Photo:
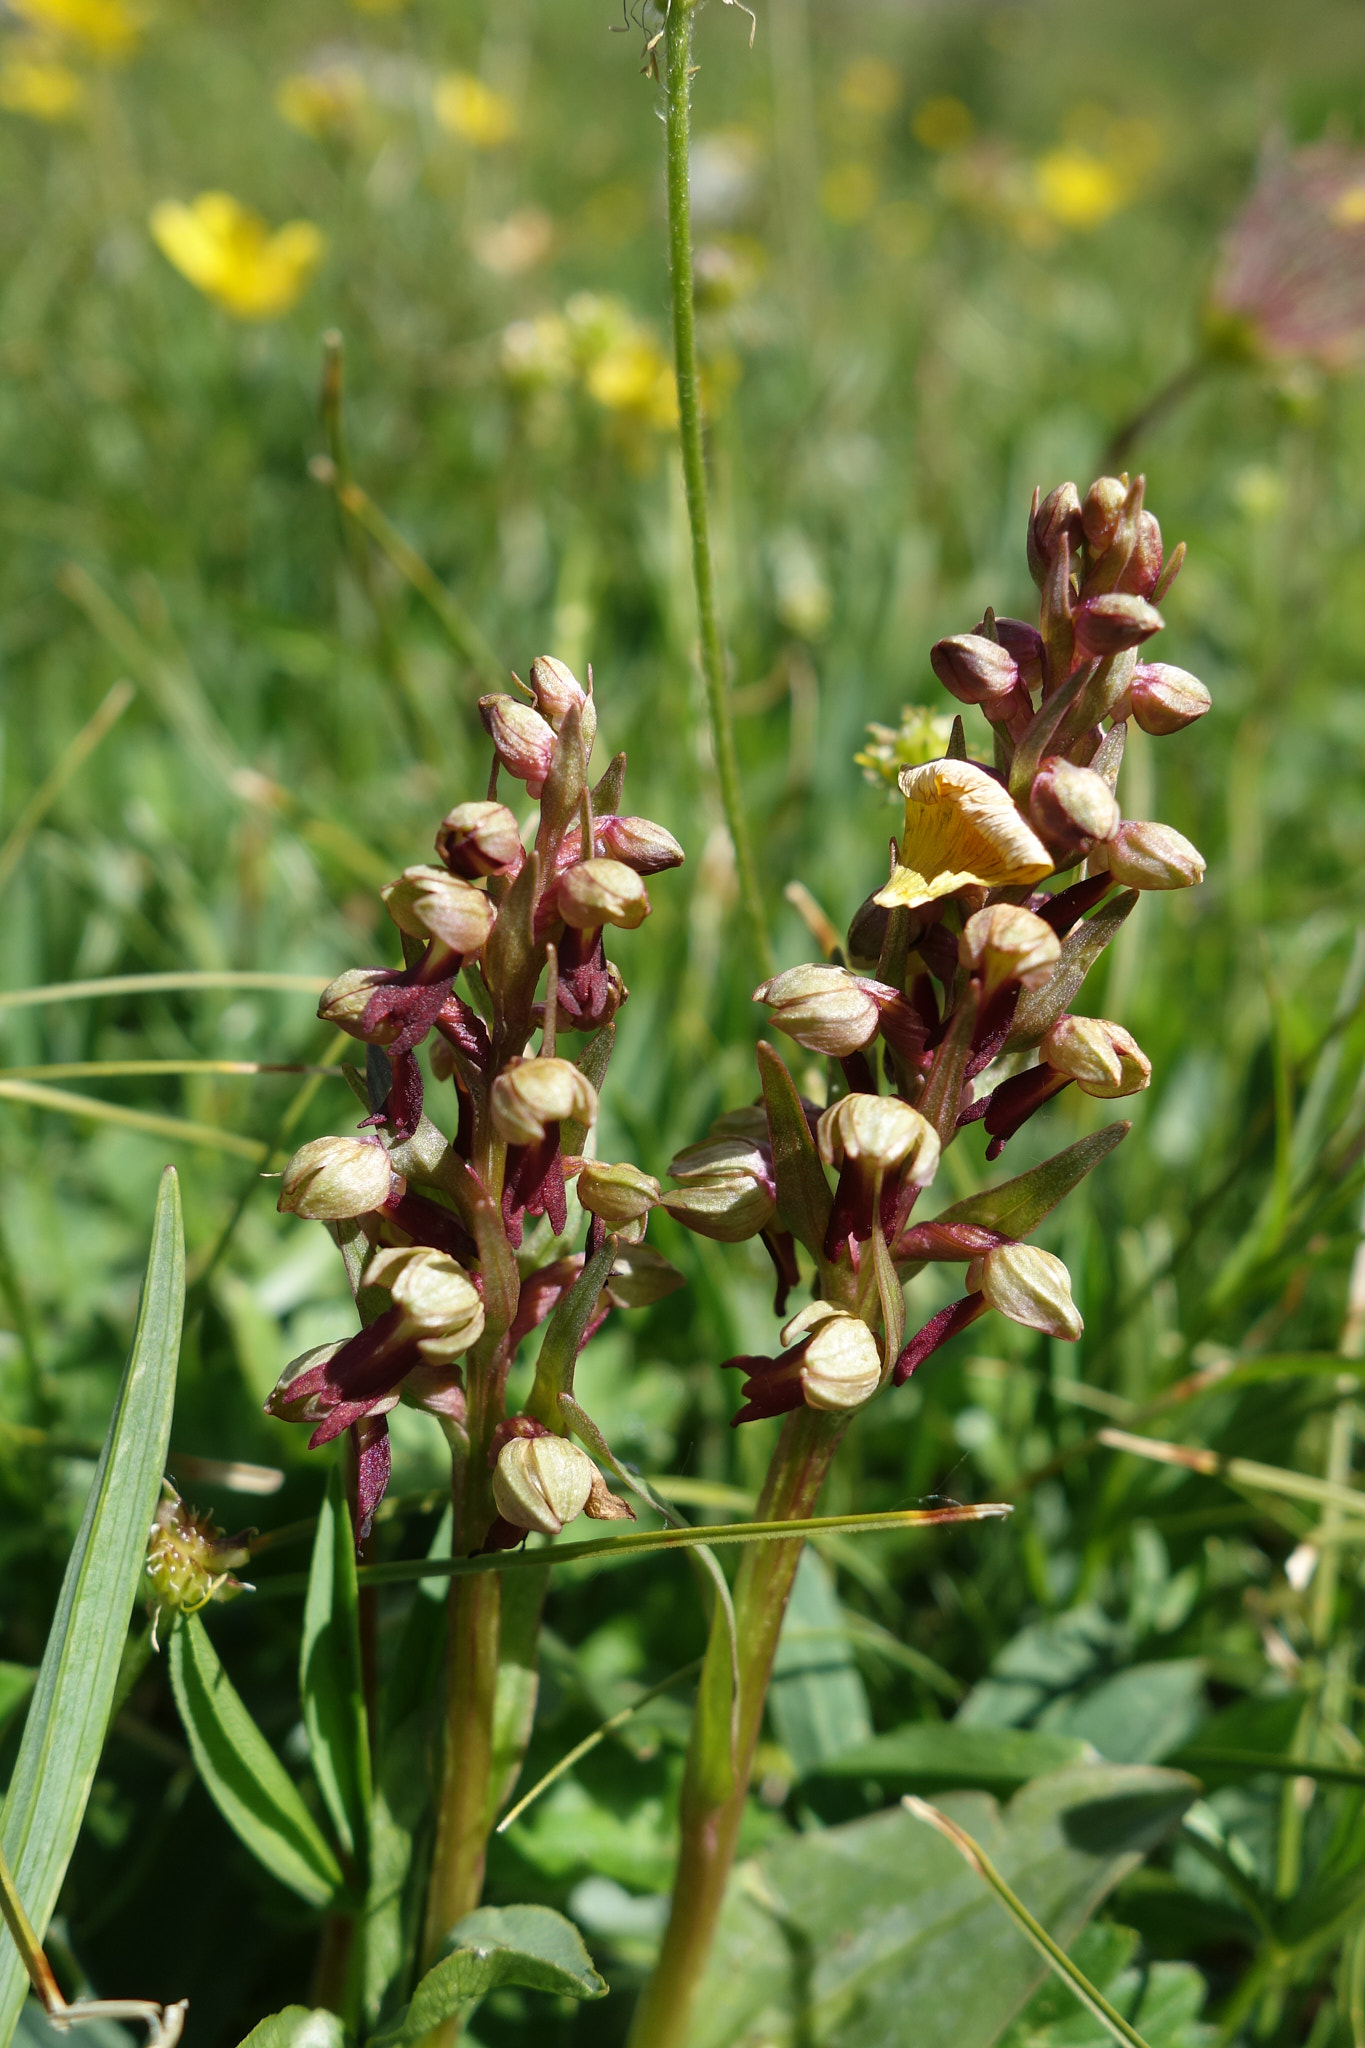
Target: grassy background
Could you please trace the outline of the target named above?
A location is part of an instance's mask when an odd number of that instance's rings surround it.
[[[594,665],[606,748],[630,751],[630,801],[684,841],[689,865],[654,885],[655,918],[616,949],[630,987],[600,1146],[652,1170],[753,1089],[753,984],[706,758],[679,478],[666,431],[582,388],[524,390],[506,376],[504,330],[591,292],[617,295],[658,340],[666,328],[660,122],[639,26],[578,2],[421,0],[396,13],[163,1],[126,63],[84,64],[85,110],[63,124],[0,116],[0,652],[7,826],[118,677],[136,700],[41,821],[5,885],[0,988],[177,968],[318,972],[397,957],[374,886],[425,852],[441,811],[484,786],[477,676],[379,552],[345,544],[331,494],[313,479],[323,328],[346,337],[350,455],[366,488],[441,575],[506,665],[548,650]],[[1070,1263],[1089,1328],[1075,1351],[989,1321],[858,1424],[827,1504],[900,1506],[937,1493],[1019,1501],[1012,1524],[831,1554],[875,1725],[949,1712],[1010,1644],[1045,1673],[1023,1704],[972,1695],[988,1719],[1041,1715],[1115,1745],[1095,1688],[1132,1665],[1182,1665],[1186,1720],[1250,1701],[1329,1755],[1356,1755],[1357,1552],[1342,1550],[1340,1587],[1294,1591],[1283,1565],[1316,1513],[1084,1446],[1086,1435],[1220,1356],[1332,1351],[1343,1325],[1361,1176],[1355,880],[1364,850],[1361,385],[1297,364],[1211,381],[1138,450],[1165,533],[1191,546],[1161,650],[1210,684],[1214,713],[1182,738],[1132,748],[1126,808],[1174,823],[1210,860],[1202,890],[1143,902],[1092,997],[1132,1029],[1156,1065],[1130,1141],[1044,1234]],[[927,645],[996,609],[1026,611],[1023,521],[1032,485],[1093,475],[1110,429],[1190,354],[1217,244],[1266,136],[1351,135],[1365,78],[1365,21],[1349,4],[889,5],[777,6],[748,50],[743,15],[713,6],[700,26],[701,235],[716,279],[707,315],[718,541],[745,781],[781,961],[811,950],[780,888],[801,879],[841,922],[879,877],[895,813],[852,763],[867,722],[934,699]],[[164,1138],[56,1116],[0,1101],[0,1548],[5,1658],[35,1662],[130,1324]],[[69,1884],[62,1942],[102,1992],[192,1996],[195,2045],[232,2044],[262,2012],[308,1992],[311,1920],[250,1864],[195,1784],[158,1666],[119,1719]],[[320,1498],[322,1463],[258,1404],[288,1357],[349,1327],[340,1267],[320,1231],[279,1217],[246,1160],[180,1144],[195,1290],[175,1448],[284,1466],[285,1489],[259,1508],[195,1486],[222,1521],[296,1519]],[[682,1711],[664,1707],[552,1798],[494,1859],[491,1896],[573,1901],[622,1994],[576,2021],[493,2000],[478,2024],[487,2043],[616,2039],[667,1874]],[[688,1239],[663,1219],[656,1240],[689,1274],[689,1292],[601,1338],[581,1382],[617,1449],[651,1469],[752,1488],[767,1426],[732,1436],[721,1356],[772,1342],[762,1258]],[[1332,1946],[1277,1966],[1234,1884],[1181,1847],[1118,1899],[1147,1956],[1197,1965],[1215,2018],[1259,1970],[1230,2020],[1267,2039],[1351,2037]],[[313,1060],[327,1041],[303,996],[202,993],[0,1010],[4,1066],[125,1057]],[[544,1762],[701,1642],[671,1562],[558,1586],[535,1761]],[[329,255],[297,309],[272,325],[235,324],[169,268],[147,233],[151,206],[211,187],[324,229]],[[1271,1778],[1211,1795],[1266,1908],[1350,1868],[1355,1793],[1320,1793],[1308,1809]],[[1339,1393],[1323,1373],[1223,1390],[1165,1419],[1165,1434],[1321,1474]],[[296,1609],[262,1598],[213,1620],[226,1660],[263,1723],[291,1754]],[[297,1082],[202,1078],[72,1083],[121,1104],[270,1138]],[[1076,140],[1118,164],[1124,202],[1089,230],[1039,211],[1035,163]],[[325,54],[359,71],[367,97],[352,132],[310,139],[275,113],[275,87]],[[483,74],[516,108],[516,140],[478,151],[434,120],[432,82],[455,66]],[[835,1816],[798,1789],[775,1727],[752,1831]],[[440,1483],[439,1438],[416,1417],[398,1435],[396,1491]],[[349,1128],[350,1098],[325,1081],[298,1130]],[[1045,1118],[1050,1150],[1102,1119],[1068,1096]],[[922,110],[947,95],[971,116],[952,150]],[[953,1194],[980,1181],[979,1138],[954,1150]],[[508,219],[538,260],[507,274]],[[212,1252],[247,1184],[251,1197],[224,1257]],[[1014,1170],[1043,1154],[1036,1124],[1010,1152]],[[385,1541],[417,1546],[431,1521],[409,1517]]]

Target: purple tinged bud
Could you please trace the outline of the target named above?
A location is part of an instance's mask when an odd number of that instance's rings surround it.
[[[540,796],[552,765],[557,744],[554,729],[537,711],[505,693],[481,697],[479,704],[481,720],[492,741],[501,763],[513,777],[524,782],[533,799]]]
[[[1040,1052],[1043,1062],[1072,1080],[1083,1093],[1102,1099],[1114,1099],[1146,1090],[1151,1078],[1151,1062],[1125,1027],[1107,1020],[1065,1015],[1052,1026],[1041,1042]]]
[[[1081,504],[1077,488],[1072,481],[1057,487],[1035,507],[1030,519],[1027,548],[1029,568],[1035,582],[1041,589],[1047,581],[1049,571],[1064,542],[1074,554],[1083,536]]]
[[[324,990],[319,1000],[317,1015],[321,1021],[332,1023],[353,1037],[361,1037],[360,1022],[376,990],[391,985],[396,978],[390,970],[358,968],[345,971]],[[364,1034],[365,1042],[383,1045],[397,1037],[403,1028],[403,1018],[395,1012],[381,1018],[375,1027]]]
[[[1075,609],[1074,626],[1077,644],[1087,656],[1103,659],[1140,645],[1164,627],[1165,621],[1155,607],[1142,597],[1127,591],[1113,591],[1084,599]]]
[[[1123,478],[1104,476],[1092,483],[1082,507],[1082,522],[1085,540],[1095,555],[1105,552],[1112,543],[1122,515],[1129,488],[1128,482]]]
[[[1043,680],[1044,643],[1038,628],[1031,623],[1009,617],[1000,617],[995,620],[996,634],[999,643],[1013,658],[1018,669],[1020,682],[1028,689],[1038,688]]]
[[[1085,851],[1095,840],[1107,840],[1119,827],[1121,810],[1104,775],[1054,754],[1041,763],[1030,790],[1030,816],[1038,832],[1052,850],[1063,849],[1075,853]]]
[[[930,662],[939,681],[959,702],[989,706],[1009,698],[1018,686],[1020,679],[1018,667],[1006,648],[989,639],[976,634],[964,634],[939,640],[930,651]]]
[[[596,732],[597,714],[590,692],[585,691],[565,664],[553,657],[539,656],[532,662],[530,678],[539,711],[557,734],[570,709],[576,706],[579,712],[585,759],[590,755]]]
[[[492,1476],[492,1490],[497,1511],[515,1527],[553,1536],[585,1510],[598,1474],[588,1455],[562,1437],[546,1435],[529,1438],[517,1436],[502,1445]]]
[[[589,1127],[596,1121],[598,1106],[596,1092],[588,1078],[570,1061],[552,1055],[521,1060],[508,1066],[495,1080],[491,1094],[491,1114],[495,1129],[509,1144],[532,1145],[545,1138],[548,1126],[570,1119]]]
[[[753,1000],[771,1007],[777,1027],[807,1050],[841,1059],[868,1046],[877,1035],[880,1019],[880,1007],[873,990],[892,998],[895,992],[857,976],[842,967],[810,963],[781,972],[755,989]]]
[[[1137,517],[1133,549],[1116,585],[1118,591],[1150,598],[1160,578],[1163,559],[1163,548],[1160,526],[1154,514],[1144,510]]]
[[[438,856],[451,874],[471,880],[492,875],[507,875],[519,869],[524,856],[516,816],[504,805],[490,801],[476,801],[459,805],[448,814],[437,832],[435,844]]]
[[[1210,693],[1198,679],[1182,669],[1168,664],[1139,664],[1134,672],[1129,692],[1132,714],[1139,727],[1148,734],[1162,736],[1176,732],[1204,715],[1211,707]]]
[[[432,866],[413,866],[379,892],[398,929],[420,940],[442,944],[466,958],[478,957],[496,923],[496,909],[487,895],[469,882]]]
[[[635,870],[637,874],[648,876],[682,865],[685,857],[681,846],[666,829],[650,820],[631,816],[608,815],[595,820],[595,841],[606,855]]]
[[[1177,831],[1155,822],[1137,822],[1123,823],[1103,848],[1103,858],[1110,873],[1123,885],[1138,890],[1185,888],[1201,883],[1205,872],[1206,861],[1194,846]]]
[[[560,878],[555,902],[563,922],[577,929],[593,929],[607,923],[626,929],[636,929],[650,913],[649,897],[638,872],[619,860],[597,857],[574,865]]]
[[[1050,979],[1060,954],[1060,942],[1054,929],[1039,916],[1019,905],[1000,903],[974,913],[966,922],[958,944],[960,963],[971,972],[981,976],[985,1001],[1008,982],[1016,982],[1025,989],[1038,989]]]

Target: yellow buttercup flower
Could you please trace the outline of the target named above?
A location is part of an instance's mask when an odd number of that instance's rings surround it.
[[[1047,152],[1036,161],[1034,168],[1037,199],[1044,212],[1063,226],[1083,230],[1098,227],[1126,204],[1132,193],[1132,181],[1121,165],[1080,146],[1066,146]]]
[[[437,82],[434,95],[435,113],[441,125],[477,149],[494,149],[512,140],[518,126],[516,108],[511,100],[468,72],[456,71],[444,75]]]
[[[324,239],[316,225],[304,220],[291,221],[272,233],[265,221],[226,192],[205,192],[188,204],[166,200],[155,207],[150,218],[151,233],[165,257],[198,289],[237,318],[260,321],[281,316],[296,303],[324,254]]]
[[[589,395],[606,410],[633,415],[664,430],[677,424],[676,388],[672,363],[651,335],[641,329],[614,342],[588,366],[584,381]]]
[[[30,52],[21,49],[8,54],[0,65],[0,107],[38,119],[53,122],[69,118],[78,112],[84,103],[85,89],[82,79],[64,63],[41,50]]]
[[[1053,863],[1039,838],[1021,816],[1004,788],[985,769],[969,761],[943,759],[903,769],[898,779],[905,801],[905,823],[898,861],[887,886],[876,894],[875,903],[885,907],[917,907],[973,885],[989,888],[1032,883],[1052,872]]]
[[[114,59],[129,54],[140,39],[142,24],[141,15],[122,0],[10,0],[10,11],[34,29],[84,48],[90,55]]]

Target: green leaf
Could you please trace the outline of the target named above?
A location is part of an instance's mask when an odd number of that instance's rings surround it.
[[[1140,1937],[1133,1930],[1110,1922],[1094,1922],[1082,1932],[1071,1952],[1072,1959],[1103,1996],[1126,2017],[1151,2048],[1211,2048],[1217,2031],[1199,2018],[1208,1995],[1208,1985],[1198,1970],[1185,1963],[1133,1963]],[[1000,2040],[999,2048],[1106,2048],[1111,2036],[1094,2015],[1081,2008],[1069,1987],[1051,1974]]]
[[[544,955],[534,945],[533,918],[539,883],[540,862],[536,853],[529,854],[499,909],[497,921],[485,947],[482,959],[483,974],[494,1003],[495,1013],[507,1018],[512,1005],[525,1012],[529,1026],[530,983],[533,959]]]
[[[415,2048],[432,2028],[459,2014],[495,1987],[513,1985],[579,1999],[604,1997],[608,1987],[594,1969],[577,1929],[564,1917],[544,1906],[484,1907],[465,1917],[451,1933],[447,1954],[421,1979],[410,2006],[388,2028],[371,2037],[370,2048]]]
[[[924,1090],[917,1105],[919,1111],[935,1128],[944,1147],[950,1142],[956,1130],[979,1004],[976,994],[969,988],[957,1007],[945,1036],[937,1049]]]
[[[258,2023],[241,2044],[239,2048],[345,2048],[346,2034],[341,2020],[329,2011],[292,2005]]]
[[[595,818],[617,814],[622,800],[627,764],[627,755],[620,751],[611,761],[590,794]]]
[[[0,1662],[0,1733],[27,1700],[35,1684],[37,1673],[35,1668],[6,1662]]]
[[[174,1398],[184,1296],[184,1255],[179,1190],[175,1172],[167,1167],[161,1178],[136,1332],[41,1662],[0,1825],[0,1841],[22,1899],[40,1936],[46,1931],[79,1831],[103,1744],[165,1461]],[[6,1940],[0,1953],[0,2041],[8,2039],[27,1992],[27,1978],[16,1949]]]
[[[1120,1120],[1082,1139],[1026,1173],[960,1201],[942,1212],[934,1221],[971,1223],[1020,1239],[1032,1232],[1048,1213],[1126,1137],[1132,1125]]]
[[[1008,1797],[1032,1779],[1061,1768],[1083,1764],[1091,1753],[1083,1739],[1070,1735],[927,1721],[906,1725],[824,1758],[812,1771],[819,1776],[873,1781],[894,1793],[973,1788]]]
[[[343,1875],[334,1855],[308,1811],[295,1784],[276,1757],[226,1675],[199,1617],[191,1616],[176,1629],[169,1648],[170,1675],[179,1713],[201,1778],[223,1818],[264,1867],[313,1906],[327,1905],[343,1890]]]
[[[606,1076],[615,1042],[616,1026],[613,1021],[603,1025],[587,1042],[575,1063],[596,1090],[600,1091]],[[564,1153],[573,1154],[581,1153],[588,1128],[573,1118],[561,1123],[561,1148]]]
[[[832,1572],[808,1545],[802,1553],[778,1642],[768,1703],[775,1733],[801,1777],[818,1770],[824,1762],[871,1740],[872,1726],[867,1694],[850,1644]]]
[[[559,1404],[561,1394],[572,1393],[576,1363],[583,1336],[616,1255],[616,1241],[611,1237],[586,1264],[571,1288],[563,1295],[548,1323],[538,1356],[532,1390],[525,1411],[556,1432],[564,1433]]]
[[[1036,990],[1022,992],[1004,1050],[1010,1052],[1038,1044],[1049,1029],[1070,1006],[1092,966],[1117,933],[1138,902],[1138,892],[1127,891],[1100,907],[1092,916],[1079,922],[1062,942],[1058,964],[1047,984]]]
[[[787,1067],[770,1045],[760,1040],[756,1050],[773,1153],[779,1217],[783,1225],[818,1259],[822,1258],[833,1198],[813,1142],[800,1097]]]
[[[490,1812],[498,1813],[510,1797],[519,1777],[534,1721],[539,1684],[538,1651],[541,1615],[550,1575],[548,1568],[510,1577],[503,1582],[500,1606],[498,1668],[493,1719]]]
[[[354,1532],[340,1467],[334,1465],[317,1527],[304,1610],[300,1660],[300,1697],[314,1775],[343,1852],[362,1883],[367,1866],[372,1799],[369,1735],[362,1673]]]
[[[586,785],[585,756],[580,708],[576,704],[570,706],[559,725],[558,742],[540,800],[541,823],[537,835],[536,849],[543,862],[548,860],[561,834],[575,822]]]
[[[761,2040],[766,2048],[904,2048],[907,2015],[914,2014],[914,2048],[987,2048],[1042,1979],[1047,1965],[956,1849],[899,1807],[851,1824],[780,1840],[736,1872],[728,1890],[715,1949],[697,2000],[687,2048],[723,2048]],[[1173,1827],[1198,1788],[1182,1774],[1146,1767],[1094,1765],[1058,1770],[1027,1784],[1003,1810],[982,1792],[952,1792],[938,1804],[974,1836],[1054,1939],[1067,1946],[1113,1887]]]
[[[1202,1658],[1145,1661],[1113,1674],[1087,1691],[1074,1693],[1045,1710],[1040,1727],[1074,1735],[1093,1744],[1109,1762],[1146,1763],[1168,1759],[1172,1751],[1191,1737],[1204,1716],[1206,1671]]]

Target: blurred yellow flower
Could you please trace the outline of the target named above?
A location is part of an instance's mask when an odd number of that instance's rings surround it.
[[[35,30],[78,46],[95,57],[116,58],[130,54],[141,37],[142,16],[122,0],[9,0],[10,11]]]
[[[1359,182],[1348,186],[1337,195],[1329,210],[1329,218],[1334,226],[1351,227],[1365,224],[1365,182]]]
[[[265,320],[281,316],[296,303],[324,254],[324,237],[313,223],[303,220],[291,221],[272,233],[265,221],[226,192],[205,192],[188,205],[174,200],[158,203],[150,217],[151,233],[165,257],[198,289],[238,319]]]
[[[917,108],[912,120],[912,131],[916,139],[925,147],[938,152],[945,152],[962,147],[971,139],[974,127],[973,118],[967,106],[956,96],[942,95],[928,99]]]
[[[850,111],[877,119],[884,118],[894,110],[901,98],[903,87],[901,75],[889,62],[876,56],[854,60],[845,70],[840,80],[838,90],[840,100]]]
[[[871,165],[862,160],[852,159],[831,167],[822,180],[820,190],[821,206],[828,218],[842,225],[852,225],[866,218],[876,204],[879,191],[879,181]]]
[[[897,779],[905,800],[904,832],[890,882],[873,897],[879,906],[915,908],[973,885],[990,888],[1031,883],[1051,873],[1054,866],[1045,847],[1019,813],[1005,789],[987,770],[969,761],[942,759],[904,768]]]
[[[652,335],[641,329],[614,342],[588,366],[584,381],[588,394],[606,410],[636,417],[655,428],[668,429],[677,424],[677,402],[673,366]]]
[[[1038,204],[1049,217],[1066,227],[1087,231],[1101,225],[1128,202],[1132,189],[1128,173],[1117,163],[1078,146],[1064,146],[1044,153],[1033,165]]]
[[[443,75],[436,83],[433,105],[440,125],[478,149],[494,149],[506,143],[516,134],[518,124],[516,108],[511,100],[487,85],[471,72],[455,71]]]
[[[64,63],[41,50],[27,51],[20,49],[9,53],[0,64],[0,107],[38,119],[54,122],[69,118],[79,111],[85,101],[85,87],[81,78]]]
[[[370,100],[363,75],[355,65],[339,60],[282,79],[275,92],[276,110],[287,123],[314,140],[349,140],[355,137]]]

